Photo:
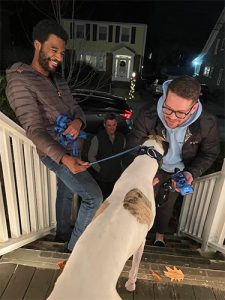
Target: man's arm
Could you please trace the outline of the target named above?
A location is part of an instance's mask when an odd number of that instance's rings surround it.
[[[92,162],[90,163],[97,161],[98,145],[98,141],[97,136],[94,136],[91,141],[91,143],[88,153],[88,158],[89,162]],[[100,171],[100,165],[97,163],[92,166],[95,171],[99,173]]]
[[[220,151],[219,134],[218,126],[217,123],[216,118],[213,117],[211,123],[204,127],[203,126],[204,135],[202,140],[200,144],[199,150],[197,154],[193,160],[187,165],[185,167],[184,171],[187,171],[191,173],[194,179],[195,178],[201,176],[203,173],[207,171],[216,159]]]
[[[22,127],[25,129],[27,137],[35,144],[38,150],[51,158],[58,163],[59,163],[62,157],[66,154],[66,150],[56,141],[50,135],[47,131],[40,110],[39,106],[37,102],[37,97],[35,93],[27,88],[25,82],[18,77],[9,81],[7,87],[6,92],[8,100],[18,119]]]

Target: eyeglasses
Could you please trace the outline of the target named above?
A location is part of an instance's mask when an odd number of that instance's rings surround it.
[[[170,108],[165,106],[165,103],[162,108],[164,114],[168,115],[172,115],[170,114],[174,113],[176,117],[180,119],[184,119],[191,111],[193,107],[195,104],[191,107],[189,111],[187,112],[176,111]]]

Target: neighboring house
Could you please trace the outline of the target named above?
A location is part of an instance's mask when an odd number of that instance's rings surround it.
[[[63,19],[62,24],[69,34],[69,40],[67,46],[68,50],[75,51],[77,61],[83,61],[90,64],[98,71],[104,71],[110,75],[113,81],[129,82],[133,72],[140,74],[142,70],[143,58],[144,57],[147,29],[147,25],[143,24],[106,22],[100,21],[79,20]]]
[[[218,96],[219,100],[224,101],[224,68],[225,56],[224,58],[225,50],[225,39],[224,35],[225,29],[225,8],[224,8],[215,25],[201,53],[193,62],[195,66],[195,75],[199,77],[200,82],[208,85],[211,92],[215,93]]]

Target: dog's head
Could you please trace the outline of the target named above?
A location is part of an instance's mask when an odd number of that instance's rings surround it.
[[[164,151],[162,143],[163,140],[162,137],[161,137],[157,135],[150,135],[148,140],[145,141],[143,145],[149,147],[154,147],[156,151],[157,151],[161,154],[163,155],[164,153]]]

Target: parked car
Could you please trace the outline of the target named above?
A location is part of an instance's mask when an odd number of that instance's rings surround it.
[[[162,85],[164,81],[166,81],[168,78],[168,76],[162,76],[162,75],[158,77],[152,82],[148,82],[148,80],[146,84],[146,89],[151,92],[151,94],[155,97],[160,97],[163,93]]]
[[[98,133],[99,129],[103,128],[103,122],[105,115],[109,113],[113,113],[117,116],[118,126],[118,130],[125,134],[129,132],[132,126],[132,109],[128,104],[125,98],[121,97],[108,93],[97,91],[81,89],[77,89],[72,91],[72,95],[76,100],[83,110],[86,116],[87,124],[85,131],[93,134]]]

